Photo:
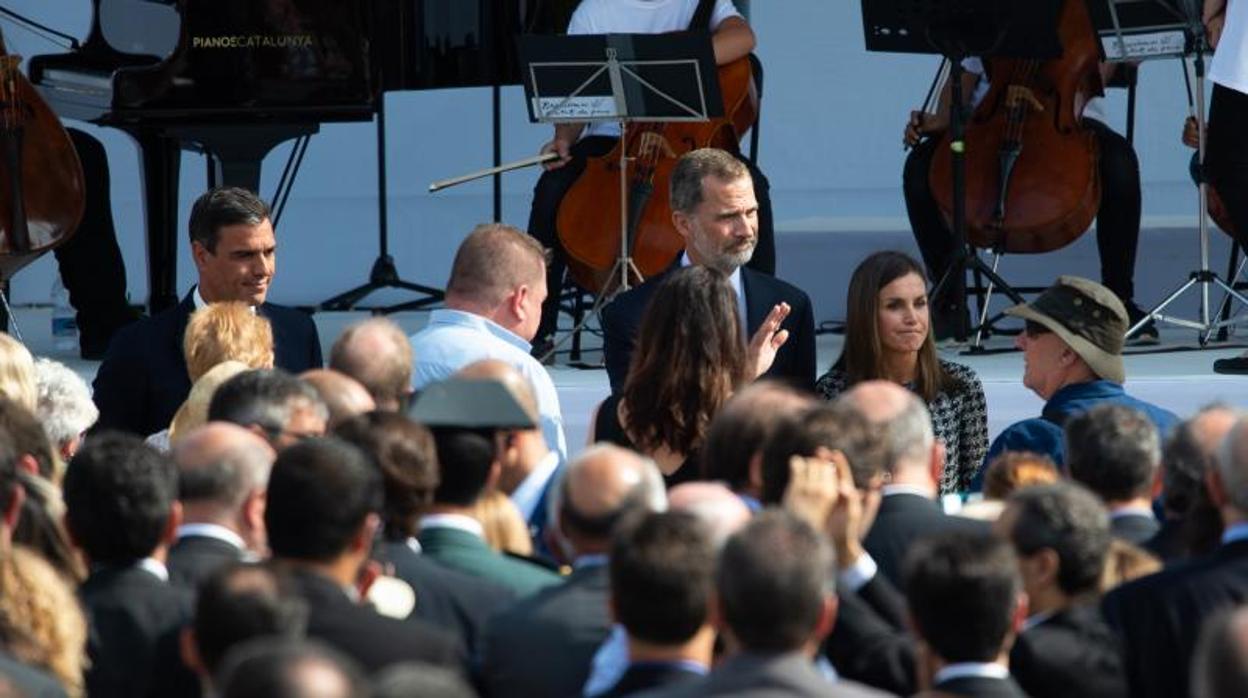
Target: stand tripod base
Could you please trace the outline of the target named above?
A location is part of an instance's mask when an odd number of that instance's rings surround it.
[[[442,290],[402,280],[399,276],[393,258],[389,255],[381,255],[376,259],[370,272],[369,281],[322,302],[319,306],[320,310],[337,311],[351,310],[362,300],[376,291],[384,289],[399,289],[424,294],[429,297],[393,306],[389,306],[381,309],[382,314],[405,310],[420,309],[442,301],[445,297]]]
[[[1248,298],[1211,270],[1198,270],[1191,273],[1188,280],[1167,296],[1129,329],[1125,335],[1129,338],[1139,331],[1150,319],[1199,331],[1198,341],[1202,347],[1208,344],[1215,332],[1221,329],[1239,324],[1241,320],[1229,317],[1222,319],[1212,317],[1209,312],[1208,293],[1210,284],[1219,288],[1226,294],[1225,306],[1233,299],[1248,307]],[[1167,315],[1163,311],[1186,292],[1199,286],[1201,293],[1201,319],[1193,320]]]
[[[578,338],[591,317],[596,316],[601,309],[617,295],[632,288],[628,279],[635,278],[644,282],[644,278],[630,256],[622,256],[617,258],[608,276],[608,281],[598,294],[588,312],[584,313],[567,334],[552,343],[548,349],[536,358],[543,364],[547,363],[558,351],[560,347],[571,339],[574,341],[574,354],[579,355],[580,350]]]

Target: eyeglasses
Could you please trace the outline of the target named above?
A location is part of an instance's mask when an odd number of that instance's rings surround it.
[[[257,424],[264,432],[269,441],[273,442],[284,436],[291,438],[298,442],[322,436],[324,435],[320,433],[293,431],[280,426],[260,424]]]

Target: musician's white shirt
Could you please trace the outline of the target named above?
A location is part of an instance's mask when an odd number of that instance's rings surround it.
[[[1248,94],[1248,0],[1227,0],[1225,25],[1213,57],[1209,77],[1215,83],[1244,94]]]
[[[651,34],[686,30],[696,11],[699,0],[583,0],[572,16],[567,31],[569,35],[624,33]],[[730,0],[716,0],[709,25],[714,28],[728,18],[741,16]],[[589,124],[581,137],[593,135],[619,137],[619,125],[613,122]]]

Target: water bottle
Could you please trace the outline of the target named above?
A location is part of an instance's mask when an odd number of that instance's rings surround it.
[[[79,336],[75,313],[69,302],[69,295],[62,282],[59,273],[55,278],[51,293],[52,312],[51,319],[51,331],[54,348],[59,352],[77,352],[79,344]]]

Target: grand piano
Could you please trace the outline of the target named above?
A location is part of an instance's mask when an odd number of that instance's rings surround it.
[[[175,304],[178,192],[181,152],[188,149],[208,156],[210,185],[228,184],[258,190],[262,160],[271,149],[286,140],[315,133],[321,123],[373,120],[385,91],[516,84],[520,78],[514,38],[519,33],[562,33],[578,0],[95,0],[91,31],[78,49],[64,54],[33,56],[28,65],[29,78],[60,116],[117,128],[131,135],[139,148],[144,193],[150,311],[155,312]]]

